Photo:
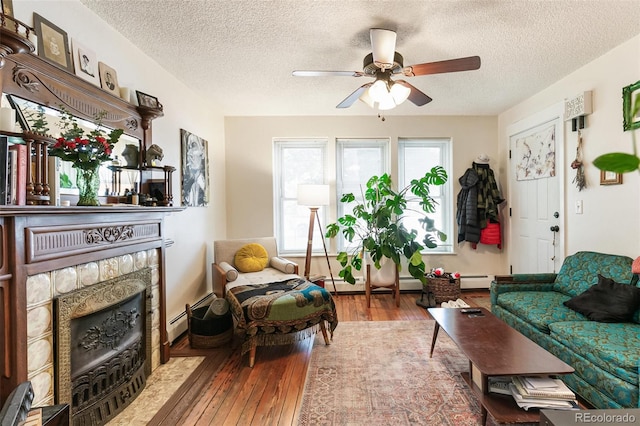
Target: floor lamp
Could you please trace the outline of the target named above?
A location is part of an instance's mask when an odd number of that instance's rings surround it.
[[[311,259],[313,240],[314,228],[314,221],[317,221],[318,227],[322,240],[325,255],[330,276],[333,286],[334,292],[337,296],[337,291],[331,268],[325,241],[321,224],[319,219],[318,210],[320,206],[329,205],[329,185],[304,185],[300,184],[297,189],[297,201],[298,205],[309,207],[310,211],[306,256],[305,259],[304,278],[309,279],[310,275]]]

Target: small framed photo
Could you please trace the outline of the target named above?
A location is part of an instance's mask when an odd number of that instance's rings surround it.
[[[101,87],[108,92],[112,94],[117,97],[120,97],[120,90],[117,79],[117,74],[115,70],[104,63],[99,61],[98,65]]]
[[[6,16],[14,18],[13,5],[13,1],[11,0],[0,0],[0,3],[2,7],[2,13]]]
[[[157,109],[162,109],[162,105],[161,105],[156,97],[149,95],[139,91],[136,91],[137,101],[138,99],[138,105],[140,106]]]
[[[640,112],[637,116],[632,116],[635,98],[640,96],[640,81],[623,88],[622,92],[623,96],[623,131],[634,130],[640,128]]]
[[[614,172],[601,170],[600,183],[600,185],[613,185],[622,184],[622,175],[623,174]]]
[[[100,80],[97,60],[95,52],[76,40],[72,38],[72,47],[73,53],[75,74],[83,79],[88,81],[100,87]]]
[[[73,73],[73,66],[69,49],[68,37],[67,33],[43,17],[34,12],[34,29],[37,35],[37,50],[38,55],[47,61],[72,73]]]

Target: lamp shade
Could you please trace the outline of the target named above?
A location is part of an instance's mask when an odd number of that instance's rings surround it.
[[[298,205],[313,207],[317,207],[327,205],[329,205],[330,200],[329,185],[307,184],[299,184],[297,190],[297,201]]]

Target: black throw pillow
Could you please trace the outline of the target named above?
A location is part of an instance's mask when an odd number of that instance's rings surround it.
[[[564,302],[564,305],[577,312],[581,313],[591,320],[601,322],[632,322],[634,313],[640,306],[640,288],[627,284],[618,283],[611,279],[598,274],[598,283],[592,286],[582,293]]]

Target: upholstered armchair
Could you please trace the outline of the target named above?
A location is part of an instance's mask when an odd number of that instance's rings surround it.
[[[330,344],[327,325],[332,336],[338,322],[334,302],[329,292],[299,276],[297,264],[278,256],[277,244],[274,236],[249,239],[223,240],[214,241],[214,261],[212,268],[214,292],[228,301],[236,323],[236,327],[244,332],[244,340],[241,353],[249,352],[249,366],[254,365],[257,346],[288,344],[314,335],[319,329],[322,333],[326,344]]]

